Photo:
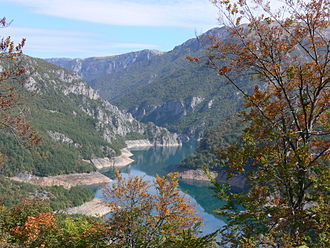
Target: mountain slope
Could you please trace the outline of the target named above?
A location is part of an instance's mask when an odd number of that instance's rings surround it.
[[[162,52],[155,50],[143,50],[141,51],[128,53],[126,54],[112,56],[100,57],[94,57],[83,59],[58,58],[54,58],[46,59],[46,61],[67,69],[76,73],[89,83],[89,85],[93,87],[100,88],[100,82],[106,80],[112,73],[119,72],[124,70],[130,65],[136,63],[149,61],[152,58],[162,54]],[[111,91],[115,96],[119,86],[121,85],[116,84],[115,87],[111,87],[112,85],[107,90],[107,92]]]
[[[224,27],[210,30],[197,38],[191,39],[171,51],[156,56],[152,56],[149,60],[130,63],[127,67],[91,80],[87,80],[89,84],[99,91],[101,95],[120,108],[128,111],[136,118],[144,122],[152,122],[189,138],[201,138],[207,130],[225,120],[242,109],[242,97],[231,85],[227,85],[224,79],[219,77],[216,72],[204,64],[206,60],[206,49],[210,44],[209,36],[215,36],[223,40],[230,39],[230,32]],[[239,85],[248,91],[251,87],[250,78],[239,78]],[[200,63],[192,63],[187,60],[185,56],[196,56],[202,58]],[[60,64],[58,60],[56,64]]]
[[[134,119],[131,114],[122,112],[116,107],[104,100],[77,75],[64,69],[51,64],[43,60],[25,56],[22,60],[22,65],[27,68],[29,72],[25,79],[24,90],[22,90],[22,97],[30,100],[25,102],[29,109],[31,121],[34,127],[43,138],[43,143],[32,150],[22,148],[12,136],[2,133],[0,140],[0,148],[2,153],[7,154],[8,160],[2,172],[8,175],[14,175],[22,171],[27,171],[39,175],[52,175],[76,172],[87,172],[95,170],[94,166],[81,160],[101,157],[111,157],[119,153],[119,149],[125,146],[124,140],[128,138],[149,138],[152,144],[159,145],[178,144],[179,140],[175,134],[171,134],[165,129],[157,127],[152,124],[143,124]],[[5,67],[6,65],[3,61],[0,66]],[[31,92],[33,96],[31,101]]]

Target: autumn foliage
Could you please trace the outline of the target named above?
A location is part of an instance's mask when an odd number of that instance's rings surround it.
[[[9,209],[2,207],[0,209],[0,247],[8,247],[45,248],[58,248],[65,247],[69,248],[82,247],[112,247],[106,242],[107,228],[102,219],[95,219],[83,216],[71,216],[53,212],[47,201],[39,199],[33,200],[26,200]]]
[[[24,115],[25,113],[23,106],[23,100],[19,94],[18,89],[23,86],[24,82],[21,77],[26,73],[26,69],[20,65],[20,61],[22,54],[22,49],[25,44],[25,38],[20,43],[15,45],[11,38],[7,37],[0,40],[0,59],[1,63],[0,78],[0,129],[13,133],[15,136],[19,136],[19,140],[25,141],[26,144],[33,145],[40,142],[40,138],[37,134],[31,127],[31,125],[27,123]],[[4,28],[9,25],[5,17],[0,20],[0,28]],[[3,162],[5,158],[5,154],[0,154],[0,162]]]
[[[213,241],[214,235],[206,237],[200,237],[196,236],[201,219],[197,215],[196,211],[192,205],[178,188],[178,180],[176,174],[171,174],[167,177],[156,177],[154,184],[151,184],[140,177],[131,177],[125,180],[118,172],[118,182],[104,189],[104,195],[110,201],[114,211],[109,221],[109,238],[114,247],[178,247],[174,246],[179,243],[187,245],[190,241],[194,240],[196,246],[192,242],[190,247],[210,247]]]
[[[105,189],[104,193],[109,199],[114,210],[107,219],[93,218],[82,216],[70,216],[65,214],[52,212],[47,201],[38,199],[24,201],[9,209],[0,206],[0,247],[55,248],[96,247],[119,248],[130,247],[151,248],[155,247],[160,248],[203,248],[214,247],[216,232],[203,236],[199,234],[200,218],[196,216],[196,212],[193,207],[178,188],[178,181],[175,175],[171,175],[167,178],[157,177],[153,185],[139,177],[123,179],[119,173],[118,181]]]
[[[219,74],[227,79],[245,98],[247,110],[242,114],[250,125],[244,132],[243,143],[232,146],[225,152],[219,152],[230,176],[243,175],[249,180],[250,186],[247,192],[235,194],[222,185],[217,185],[218,196],[228,200],[227,206],[218,212],[229,217],[229,224],[223,232],[221,244],[233,247],[329,247],[330,199],[330,171],[329,167],[330,145],[329,105],[330,95],[330,46],[329,35],[330,1],[317,0],[305,1],[285,0],[281,9],[274,10],[267,1],[253,0],[251,1],[213,1],[221,12],[231,38],[224,42],[214,38],[210,49],[208,65],[212,66]],[[255,80],[256,87],[253,92],[246,92],[239,87],[236,76],[243,73],[251,80]],[[237,204],[245,209],[238,212]]]
[[[36,217],[30,216],[29,215],[23,226],[19,226],[12,229],[13,235],[18,238],[22,240],[24,240],[22,244],[29,245],[34,242],[45,232],[49,232],[51,228],[55,225],[55,221],[54,214],[50,212],[46,212],[48,213],[39,213]],[[41,244],[40,247],[45,247],[45,244]]]

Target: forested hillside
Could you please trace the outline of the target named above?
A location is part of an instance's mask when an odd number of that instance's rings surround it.
[[[156,144],[179,143],[177,137],[166,130],[151,124],[146,125],[138,122],[129,114],[122,113],[117,108],[105,101],[92,89],[88,86],[76,75],[42,60],[24,56],[20,65],[27,69],[27,73],[23,77],[24,85],[19,92],[24,102],[24,107],[28,112],[28,118],[43,140],[40,145],[31,150],[23,147],[13,136],[7,134],[3,129],[0,141],[1,153],[6,154],[7,160],[2,171],[5,175],[15,175],[20,172],[25,171],[41,176],[81,172],[87,172],[96,170],[94,166],[81,160],[102,157],[110,157],[120,154],[119,150],[125,146],[124,139],[149,138],[152,143]],[[2,62],[2,69],[10,65]]]
[[[208,168],[212,170],[218,171],[223,169],[223,164],[220,160],[220,154],[231,145],[237,142],[241,142],[242,138],[241,136],[245,127],[247,127],[247,123],[244,123],[242,118],[235,114],[234,116],[223,122],[219,125],[210,129],[204,137],[200,141],[196,150],[196,152],[184,159],[180,164],[181,169],[191,169]]]
[[[86,73],[88,69],[77,70],[79,63],[67,65],[66,59],[53,59],[49,61],[69,69],[75,68],[74,71],[86,78],[87,82],[93,87],[99,91],[101,95],[122,109],[127,110],[136,118],[144,122],[152,122],[157,125],[166,127],[170,130],[179,133],[188,138],[200,138],[212,127],[217,125],[242,109],[242,96],[231,85],[227,85],[224,79],[218,76],[217,72],[205,65],[207,52],[207,48],[211,43],[210,37],[218,37],[224,41],[230,38],[230,32],[224,27],[212,29],[196,38],[191,39],[168,52],[151,56],[146,60],[137,60],[117,70],[107,73],[103,71],[103,76],[91,79]],[[251,87],[250,78],[236,75],[239,79],[239,86],[249,91]],[[104,67],[111,62],[100,59],[93,59],[94,63],[89,65],[90,69]],[[199,63],[193,63],[187,60],[186,56],[201,57]]]

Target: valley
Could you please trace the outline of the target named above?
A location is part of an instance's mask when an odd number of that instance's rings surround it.
[[[329,195],[330,183],[330,78],[330,4],[330,0],[246,1],[190,1],[118,0],[28,1],[0,1],[6,15],[0,20],[0,247],[51,248],[208,248],[212,247],[287,248],[330,248],[330,200]]]
[[[216,28],[186,42],[165,53],[154,50],[145,50],[116,56],[81,59],[65,59],[55,58],[43,60],[22,55],[21,63],[27,70],[21,92],[22,96],[32,94],[32,100],[28,104],[29,114],[28,118],[43,140],[41,145],[32,150],[22,147],[4,131],[0,144],[1,152],[8,155],[8,160],[3,169],[3,174],[17,181],[32,183],[41,186],[62,186],[67,189],[77,185],[107,183],[112,181],[96,171],[114,167],[124,167],[133,162],[129,149],[140,147],[142,149],[155,146],[180,146],[183,141],[201,139],[222,123],[234,123],[221,125],[223,136],[228,133],[233,134],[232,129],[239,124],[238,118],[232,116],[242,108],[242,99],[232,87],[223,83],[215,72],[202,63],[192,63],[187,60],[186,56],[200,56],[202,61],[206,60],[207,47],[210,43],[211,35],[227,40],[229,34],[225,28]],[[176,166],[182,178],[204,180],[205,176],[197,176],[199,168],[205,166],[199,157],[206,151],[198,147],[197,153],[184,158],[181,167]],[[250,81],[241,80],[243,87],[248,89]],[[211,161],[210,156],[214,156],[206,152],[207,162]],[[200,146],[205,146],[204,140]],[[224,144],[228,141],[221,140]],[[3,69],[7,68],[5,63]]]
[[[29,112],[28,119],[42,138],[42,144],[31,150],[21,146],[3,130],[3,135],[0,141],[1,152],[8,155],[8,160],[3,169],[3,174],[12,180],[11,184],[28,183],[40,187],[63,187],[66,191],[76,186],[97,185],[105,185],[113,181],[105,171],[115,167],[125,171],[130,164],[141,166],[143,172],[149,175],[161,174],[179,171],[182,181],[198,182],[208,181],[201,169],[207,163],[208,168],[217,169],[210,162],[213,155],[203,148],[215,142],[208,139],[220,128],[222,133],[219,137],[225,137],[228,133],[233,137],[231,141],[225,138],[219,142],[225,145],[238,138],[240,130],[238,118],[234,116],[242,107],[242,98],[230,85],[226,85],[213,70],[204,65],[211,35],[227,39],[229,34],[225,28],[215,28],[196,38],[191,39],[168,52],[161,52],[154,50],[146,50],[114,56],[78,59],[55,58],[44,60],[25,56],[21,56],[21,64],[27,69],[27,73],[23,78],[24,83],[21,92],[22,96],[33,95],[27,106]],[[96,198],[91,200],[91,192],[85,189],[86,199],[82,202],[67,205],[67,213],[79,213],[93,216],[107,214],[110,210]],[[131,153],[132,149],[143,149],[149,155],[148,149],[155,152],[153,163],[162,163],[163,171],[158,171],[148,162]],[[180,148],[182,142],[198,140],[202,139],[196,154]],[[151,147],[163,147],[170,150],[184,152],[174,156],[181,157],[173,164],[171,156],[162,157],[162,149],[155,150]],[[203,60],[199,63],[192,63],[187,60],[186,56],[199,56]],[[216,218],[208,206],[200,202],[202,214],[204,206],[210,218]],[[243,87],[249,89],[249,81],[240,80]],[[245,185],[239,180],[232,183],[239,188]],[[199,193],[192,192],[191,199],[199,199]],[[193,186],[194,191],[199,192],[198,186]],[[221,182],[224,176],[217,176]],[[34,193],[31,187],[29,195]],[[206,159],[199,159],[206,154]]]
[[[187,41],[168,52],[160,52],[149,50],[107,57],[80,59],[46,59],[50,62],[73,71],[85,79],[88,84],[99,92],[101,96],[128,113],[138,120],[145,123],[152,122],[159,126],[165,127],[171,131],[179,134],[185,140],[202,138],[208,131],[241,110],[243,98],[238,92],[205,63],[207,59],[207,49],[211,42],[210,37],[216,37],[224,41],[230,39],[229,31],[224,27],[222,28],[215,28],[197,37]],[[248,91],[252,90],[253,84],[249,78],[237,76],[239,86]],[[186,56],[200,57],[200,63],[191,63]]]

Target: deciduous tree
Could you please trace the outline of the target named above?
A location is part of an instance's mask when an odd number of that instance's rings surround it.
[[[220,244],[235,247],[330,247],[330,223],[330,172],[329,165],[330,147],[329,97],[330,71],[330,43],[329,38],[330,0],[283,0],[283,7],[275,11],[270,6],[269,2],[261,0],[241,1],[213,1],[220,10],[231,37],[225,41],[214,39],[210,51],[208,63],[244,95],[247,109],[243,114],[250,126],[245,130],[242,143],[229,147],[226,152],[219,152],[227,169],[229,176],[244,175],[249,181],[250,186],[247,192],[237,194],[231,193],[227,186],[216,184],[218,196],[228,200],[227,206],[218,212],[228,217],[229,223],[223,231]],[[238,86],[235,75],[244,73],[256,81],[256,86],[253,92],[245,92]],[[244,208],[243,212],[237,209],[238,203]]]
[[[125,180],[118,172],[118,182],[104,189],[104,196],[111,201],[111,206],[115,209],[109,220],[109,243],[116,247],[212,247],[215,234],[211,234],[204,237],[200,237],[196,236],[200,222],[200,218],[196,216],[196,212],[192,205],[178,189],[178,180],[175,174],[171,174],[167,178],[157,176],[153,185],[144,180],[140,177],[132,177]]]
[[[20,61],[22,54],[22,49],[26,43],[24,38],[19,44],[15,44],[10,37],[2,37],[0,40],[0,130],[4,130],[12,132],[14,135],[19,136],[20,140],[24,140],[30,145],[40,142],[40,138],[37,134],[25,120],[23,104],[23,100],[17,92],[19,88],[23,86],[22,76],[26,71],[26,69],[20,65]],[[10,24],[3,17],[0,21],[0,29],[5,28]],[[0,154],[0,164],[4,162],[5,154]]]

